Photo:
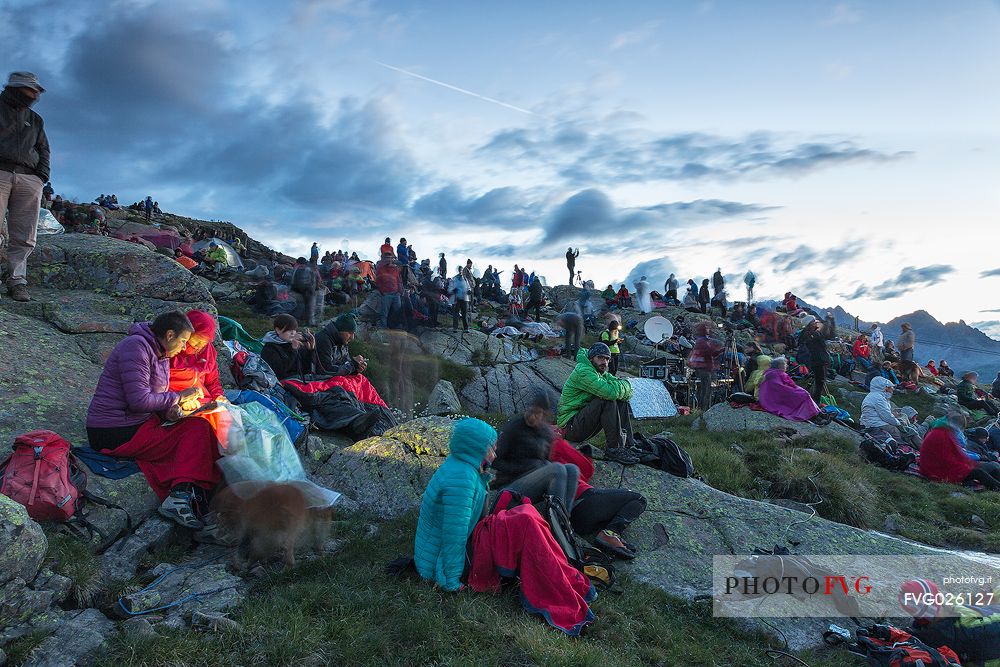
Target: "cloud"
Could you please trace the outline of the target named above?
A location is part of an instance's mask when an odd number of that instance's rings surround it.
[[[414,159],[398,131],[399,123],[386,99],[344,96],[321,106],[304,97],[306,82],[284,81],[279,95],[268,83],[268,70],[259,68],[261,55],[247,48],[228,31],[235,19],[221,5],[210,3],[190,16],[160,7],[121,3],[108,7],[99,21],[88,21],[87,29],[65,38],[65,67],[53,76],[44,103],[39,105],[54,148],[53,174],[59,188],[69,186],[88,197],[111,190],[128,199],[153,193],[165,207],[194,214],[217,211],[261,221],[280,213],[295,220],[301,232],[338,227],[357,229],[371,224],[371,218],[359,220],[358,212],[373,212],[385,221],[399,215],[431,177]],[[298,10],[361,16],[367,11],[365,2],[302,2]]]
[[[969,325],[981,331],[991,338],[996,340],[1000,340],[1000,320],[991,320],[985,321],[973,322]]]
[[[1000,277],[1000,267],[995,269],[989,270],[981,272],[980,278],[995,277]]]
[[[548,168],[571,184],[581,186],[603,183],[630,183],[656,181],[686,181],[708,179],[723,181],[753,178],[802,176],[824,168],[857,163],[882,163],[905,157],[907,152],[887,153],[861,146],[846,138],[827,138],[797,141],[792,137],[761,131],[732,139],[703,133],[683,133],[659,135],[637,127],[612,126],[605,118],[590,122],[581,120],[567,121],[537,128],[510,128],[499,131],[477,149],[477,154],[488,159],[506,159]],[[592,127],[606,128],[596,132]]]
[[[619,33],[614,37],[608,48],[609,51],[616,51],[627,47],[640,45],[649,40],[655,33],[661,23],[660,21],[651,21],[635,29]]]
[[[914,289],[929,287],[941,281],[943,277],[954,272],[954,267],[947,265],[933,265],[919,268],[913,267],[905,267],[898,276],[871,287],[862,284],[856,287],[852,293],[839,295],[843,298],[850,300],[864,297],[879,300],[885,300],[897,298]]]
[[[776,271],[785,272],[808,268],[834,268],[852,259],[856,259],[863,254],[863,244],[856,242],[849,242],[841,246],[821,251],[802,244],[792,250],[776,254],[772,257],[771,261]]]
[[[858,23],[862,20],[863,15],[862,11],[851,4],[846,2],[840,2],[833,6],[827,18],[823,21],[823,25],[829,26],[850,25]]]
[[[665,203],[649,206],[618,209],[603,191],[596,189],[585,189],[569,197],[550,214],[545,226],[545,241],[613,236],[620,237],[641,234],[655,228],[662,234],[672,229],[707,221],[756,215],[771,209],[771,207],[715,199]]]
[[[529,201],[525,194],[516,187],[499,187],[477,196],[466,196],[456,184],[450,184],[420,197],[413,204],[411,208],[413,214],[420,218],[445,222],[471,224],[487,226],[502,225],[521,227],[537,219],[538,205]]]
[[[676,273],[677,269],[671,260],[665,257],[648,260],[638,263],[629,273],[623,282],[631,291],[633,283],[639,280],[642,276],[646,276],[652,290],[660,291],[664,291],[664,284],[671,273]]]

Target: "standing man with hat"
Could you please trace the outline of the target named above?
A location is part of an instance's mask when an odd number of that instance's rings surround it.
[[[897,347],[902,361],[908,361],[912,362],[914,357],[914,351],[916,339],[910,323],[902,323],[901,328],[901,333],[896,342]]]
[[[6,212],[8,219],[8,232],[7,262],[4,271],[8,293],[15,301],[29,301],[26,276],[27,259],[35,246],[38,216],[43,186],[49,179],[50,152],[42,118],[30,108],[45,90],[39,83],[36,76],[29,72],[12,72],[0,96],[0,220]]]

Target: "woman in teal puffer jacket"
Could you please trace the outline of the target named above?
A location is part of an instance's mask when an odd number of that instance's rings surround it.
[[[478,419],[469,418],[460,421],[455,425],[449,444],[450,454],[432,477],[422,498],[415,540],[414,557],[417,570],[423,579],[432,580],[445,590],[454,591],[461,588],[461,579],[466,563],[466,544],[483,513],[490,475],[484,471],[494,456],[497,433],[493,427]]]

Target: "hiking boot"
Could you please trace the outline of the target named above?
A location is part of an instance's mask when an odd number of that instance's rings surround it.
[[[14,301],[23,302],[27,302],[31,300],[27,288],[25,284],[10,284],[8,287],[8,294]]]
[[[186,528],[197,530],[201,529],[206,525],[197,516],[193,507],[193,494],[183,490],[173,490],[158,508],[158,513],[162,516],[173,521]]]
[[[640,455],[636,450],[623,447],[621,448],[609,449],[605,450],[604,457],[606,461],[611,461],[620,463],[624,465],[634,465],[640,463]]]
[[[599,547],[623,559],[634,559],[636,555],[635,551],[631,549],[618,534],[610,530],[606,529],[599,532],[595,537],[595,541]]]

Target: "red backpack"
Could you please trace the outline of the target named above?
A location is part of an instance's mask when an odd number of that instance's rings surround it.
[[[926,667],[961,667],[961,663],[957,654],[947,646],[942,646],[935,649],[903,630],[887,625],[877,625],[868,630],[858,630],[856,652],[867,657],[870,665],[886,667],[915,667],[919,665]]]
[[[30,517],[37,521],[52,521],[71,524],[71,534],[90,538],[94,532],[107,542],[108,536],[87,520],[82,510],[84,499],[125,512],[127,531],[132,529],[131,517],[125,508],[87,492],[87,472],[72,453],[70,443],[56,433],[46,430],[36,430],[15,437],[13,452],[0,466],[2,477],[0,493],[25,506]],[[91,535],[85,535],[79,528],[85,529]]]
[[[38,521],[68,521],[76,513],[83,496],[73,477],[82,477],[82,486],[86,486],[86,474],[70,452],[71,444],[54,432],[45,429],[22,434],[15,439],[11,456],[2,464],[3,476],[0,492],[25,506],[30,517]]]

